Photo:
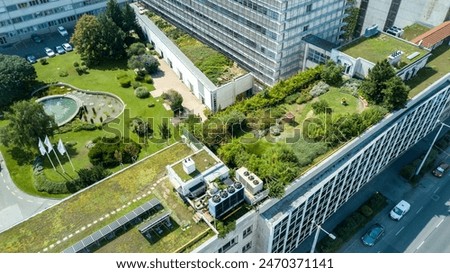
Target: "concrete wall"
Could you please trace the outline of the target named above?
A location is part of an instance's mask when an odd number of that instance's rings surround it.
[[[437,26],[443,22],[450,8],[450,1],[446,0],[402,0],[395,20],[394,25],[398,27],[403,28],[416,22],[431,26]],[[385,24],[392,0],[370,0],[362,30],[362,34],[366,28],[376,23],[382,29]],[[356,5],[360,6],[361,0],[358,0]]]
[[[257,222],[258,214],[252,210],[242,217],[236,221],[236,227],[234,230],[227,234],[225,238],[221,239],[217,235],[212,238],[204,243],[192,252],[195,253],[217,253],[220,248],[225,244],[234,238],[237,238],[237,243],[232,247],[225,252],[230,253],[241,253],[244,246],[251,242],[252,247],[245,252],[255,252],[255,247],[258,242],[258,237],[261,233],[257,230]],[[252,226],[252,232],[244,238],[243,233],[249,226]]]

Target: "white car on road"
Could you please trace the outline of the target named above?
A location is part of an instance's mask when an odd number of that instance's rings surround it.
[[[68,34],[67,30],[62,26],[59,26],[58,28],[58,32],[63,36],[67,36]]]
[[[393,220],[397,220],[398,221],[408,212],[410,208],[410,204],[404,200],[401,200],[390,212],[390,216]]]

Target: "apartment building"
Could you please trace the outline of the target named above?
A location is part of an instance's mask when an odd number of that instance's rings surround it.
[[[264,0],[260,1],[252,0],[223,0],[219,1],[201,0],[186,1],[176,0],[171,1],[149,0],[141,0],[151,10],[156,12],[172,23],[237,61],[245,69],[252,72],[257,79],[266,84],[272,85],[280,79],[286,78],[298,72],[302,67],[303,53],[302,38],[311,33],[330,42],[339,42],[347,1],[343,0],[322,0],[318,1],[304,0]]]
[[[103,11],[108,0],[34,0],[30,1],[20,0],[0,0],[0,47],[9,45],[30,38],[33,33],[39,34],[44,33],[55,32],[57,27],[61,25],[70,28],[74,26],[78,18],[84,14],[97,14]],[[128,2],[125,0],[117,0],[118,4]]]

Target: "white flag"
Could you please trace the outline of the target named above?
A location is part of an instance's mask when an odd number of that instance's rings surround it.
[[[47,135],[44,141],[45,144],[48,148],[48,153],[49,153],[53,150],[53,146],[50,141]]]
[[[39,137],[39,142],[38,144],[39,150],[42,156],[46,154],[47,152],[44,146],[44,145],[40,139]]]
[[[60,138],[57,146],[57,148],[58,150],[61,155],[63,155],[67,152],[65,148],[61,139]]]

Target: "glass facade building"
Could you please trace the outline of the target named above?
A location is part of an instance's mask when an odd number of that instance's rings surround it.
[[[176,0],[142,0],[141,3],[145,3],[149,9],[156,12],[172,23],[227,55],[238,62],[244,68],[252,72],[257,79],[266,84],[272,85],[278,80],[291,76],[300,70],[303,58],[302,38],[308,34],[313,34],[331,42],[338,42],[341,31],[342,21],[345,15],[346,0],[322,0],[318,1],[304,0],[223,0],[216,1],[204,0],[192,0],[188,1]]]

